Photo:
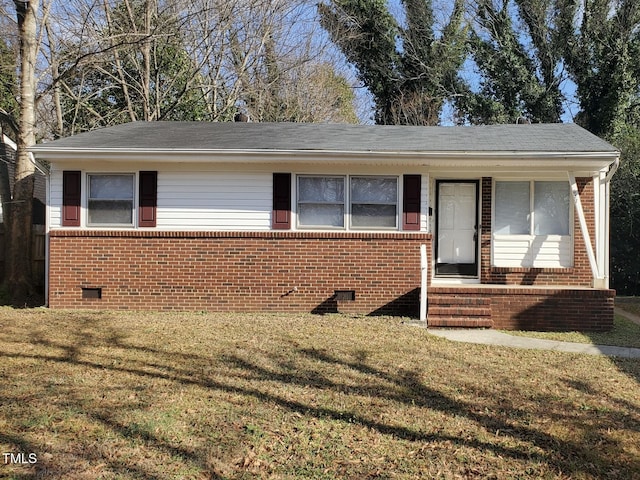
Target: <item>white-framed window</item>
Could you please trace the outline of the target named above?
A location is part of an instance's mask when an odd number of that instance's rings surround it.
[[[350,224],[352,228],[379,228],[398,229],[398,177],[364,176],[351,176],[350,181]]]
[[[135,173],[88,173],[87,178],[87,225],[94,226],[104,225],[117,226],[134,226]]]
[[[570,229],[569,187],[568,182],[556,181],[495,181],[495,220],[494,233],[508,235],[569,235]]]
[[[360,229],[398,229],[398,177],[391,176],[347,175],[337,176],[297,175],[297,224],[299,228]]]
[[[518,267],[563,268],[571,267],[573,263],[572,218],[570,204],[570,189],[567,181],[528,180],[524,181],[506,181],[496,180],[494,184],[494,201],[492,255],[492,265],[498,267]]]
[[[345,222],[345,176],[308,176],[298,176],[297,198],[298,202],[297,206],[298,226],[305,227],[344,228]]]

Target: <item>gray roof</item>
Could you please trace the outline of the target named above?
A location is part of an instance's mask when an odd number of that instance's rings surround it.
[[[221,123],[199,122],[134,122],[101,129],[38,145],[31,149],[36,153],[82,150],[188,151],[215,151],[224,150],[247,151],[325,151],[348,152],[579,152],[614,154],[617,150],[608,143],[575,124],[551,124],[499,125],[460,127],[438,127],[284,123]]]

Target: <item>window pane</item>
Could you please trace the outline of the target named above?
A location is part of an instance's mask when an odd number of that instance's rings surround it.
[[[133,199],[133,175],[90,175],[90,188],[89,197],[92,199]]]
[[[498,181],[495,185],[495,222],[494,233],[501,234],[530,234],[530,182],[504,182]]]
[[[134,175],[128,174],[91,174],[89,178],[88,223],[92,224],[133,225]]]
[[[569,235],[569,187],[567,182],[550,182],[540,181],[534,183],[534,235],[548,235],[552,234],[561,235]]]
[[[299,177],[299,202],[334,203],[339,203],[344,202],[344,179],[340,177]]]
[[[319,204],[308,203],[304,204],[299,204],[298,213],[298,221],[301,226],[319,226],[342,227],[344,226],[344,205]]]
[[[351,201],[355,203],[380,203],[393,204],[397,203],[397,178],[365,177],[351,177]]]
[[[353,203],[351,213],[351,223],[353,227],[376,227],[395,228],[397,216],[396,211],[396,205],[354,204]]]
[[[91,224],[126,224],[131,225],[133,222],[132,214],[133,206],[132,201],[128,200],[109,201],[107,200],[88,200],[89,213],[88,222]]]

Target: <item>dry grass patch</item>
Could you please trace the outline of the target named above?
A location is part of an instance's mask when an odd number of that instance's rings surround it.
[[[640,326],[633,322],[619,315],[615,315],[614,320],[614,328],[608,332],[547,332],[525,331],[506,331],[506,333],[513,335],[559,341],[601,345],[618,346],[623,347],[640,348]]]
[[[409,327],[396,318],[253,314],[249,315],[71,312],[0,309],[2,400],[0,407],[0,449],[4,452],[37,453],[36,465],[0,465],[0,478],[126,479],[379,478],[504,479],[569,479],[633,478],[640,476],[640,362],[549,352],[527,351],[454,343],[430,336],[424,329]]]

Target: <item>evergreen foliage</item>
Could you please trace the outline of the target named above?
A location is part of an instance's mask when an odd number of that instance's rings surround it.
[[[514,3],[503,1],[498,6],[493,0],[479,0],[474,8],[475,28],[470,30],[468,43],[469,53],[477,67],[480,79],[480,91],[473,91],[467,86],[465,93],[457,98],[456,105],[460,122],[476,124],[514,123],[522,119],[532,122],[559,123],[563,110],[562,103],[564,98],[560,88],[561,80],[558,68],[561,61],[557,47],[556,37],[552,25],[552,0],[518,0]]]
[[[464,6],[462,0],[456,0],[448,22],[437,36],[431,0],[402,0],[406,20],[401,24],[390,14],[386,0],[333,0],[318,5],[321,23],[349,61],[357,68],[359,78],[372,94],[375,105],[375,122],[382,124],[435,125],[439,123],[441,110],[446,101],[452,99],[459,83],[458,73],[464,61],[466,32],[463,23]]]

